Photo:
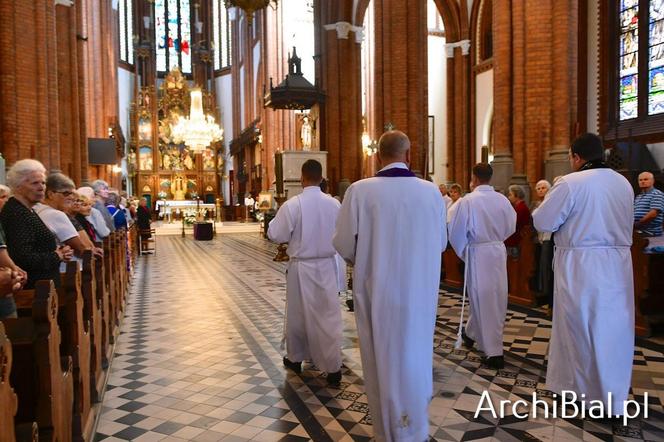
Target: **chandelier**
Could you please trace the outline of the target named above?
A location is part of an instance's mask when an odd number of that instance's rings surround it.
[[[203,152],[210,144],[221,139],[223,135],[223,130],[215,121],[214,116],[203,114],[202,97],[202,93],[200,88],[193,88],[191,91],[191,98],[190,113],[189,117],[180,117],[178,121],[172,129],[173,138],[176,143],[183,143],[191,149],[195,153]]]
[[[225,0],[226,7],[237,7],[245,11],[248,23],[251,23],[253,19],[253,15],[256,10],[262,9],[272,4],[275,10],[277,6],[278,0]]]

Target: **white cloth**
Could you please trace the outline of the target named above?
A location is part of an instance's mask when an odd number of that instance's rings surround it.
[[[553,324],[546,381],[548,389],[560,393],[563,389],[585,394],[585,401],[602,400],[606,404],[609,391],[613,396],[613,412],[622,414],[623,401],[627,400],[631,379],[634,348],[634,297],[631,252],[633,221],[633,190],[625,178],[610,169],[593,169],[569,174],[560,179],[547,194],[544,201],[533,213],[534,226],[540,232],[555,232],[554,266],[555,270]]]
[[[433,361],[433,337],[438,297],[441,255],[447,242],[445,224],[445,207],[438,189],[434,184],[414,177],[373,177],[353,183],[346,191],[338,221],[333,243],[340,255],[349,262],[354,263],[353,294],[365,387],[371,413],[376,440],[401,441],[423,441],[428,439],[428,407],[433,391],[432,375]],[[404,163],[392,163],[382,170],[396,167],[407,168]]]
[[[453,215],[456,210],[458,202],[463,198],[460,198],[453,202],[447,207],[447,217],[446,215],[447,224],[449,224]]]
[[[457,255],[464,261],[467,247],[467,292],[470,305],[470,313],[465,329],[466,335],[476,341],[479,349],[489,356],[501,356],[503,352],[503,331],[508,301],[508,281],[506,263],[506,250],[503,242],[516,231],[516,212],[506,197],[495,191],[493,187],[488,185],[480,185],[457,202],[455,210],[449,224],[449,240]]]
[[[86,220],[91,223],[95,231],[98,240],[101,241],[109,235],[111,231],[108,227],[104,218],[103,214],[96,208],[92,207],[90,215],[86,216]]]
[[[453,202],[452,198],[448,195],[444,195],[443,198],[445,202],[446,207],[449,211],[450,206],[454,203]]]
[[[79,235],[67,214],[48,205],[42,203],[38,203],[32,208],[35,212],[49,229],[54,234],[59,245],[63,245],[66,241],[79,236]],[[60,262],[60,273],[66,273],[66,262]],[[80,269],[82,264],[81,258],[74,256],[70,259],[73,261],[77,261]]]
[[[322,192],[318,186],[308,186],[297,196],[290,199],[283,205],[269,225],[268,236],[271,240],[280,243],[289,242],[287,251],[290,258],[287,273],[286,342],[288,358],[296,363],[310,358],[320,370],[330,373],[338,372],[341,367],[341,348],[343,327],[338,292],[338,278],[334,247],[332,245],[332,237],[340,206],[339,202]]]

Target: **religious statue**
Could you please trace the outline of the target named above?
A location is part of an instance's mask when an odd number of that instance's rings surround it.
[[[171,192],[174,196],[174,200],[184,200],[185,198],[186,188],[184,180],[181,175],[176,175],[172,181],[171,188]]]
[[[309,122],[309,118],[306,114],[303,118],[303,123],[301,129],[301,138],[303,149],[307,151],[311,149],[312,141],[312,127]]]
[[[171,158],[167,151],[163,150],[165,151],[162,151],[162,168],[165,169],[171,169]]]
[[[195,167],[194,166],[193,158],[190,153],[186,148],[183,152],[182,157],[182,162],[184,166],[187,170],[191,170]]]

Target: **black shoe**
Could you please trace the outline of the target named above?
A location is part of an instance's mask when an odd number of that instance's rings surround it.
[[[462,338],[463,344],[466,348],[470,348],[469,349],[473,347],[475,343],[475,340],[467,336],[465,332],[465,329],[463,329],[462,332]]]
[[[328,373],[327,376],[327,380],[328,384],[332,385],[337,386],[339,385],[342,377],[341,371],[340,370],[334,373]]]
[[[300,374],[302,370],[301,366],[301,362],[294,362],[290,361],[287,357],[283,357],[283,365],[287,368],[298,374]]]
[[[504,357],[502,356],[494,356],[490,357],[483,357],[482,359],[482,363],[486,365],[489,368],[498,370],[504,368]]]

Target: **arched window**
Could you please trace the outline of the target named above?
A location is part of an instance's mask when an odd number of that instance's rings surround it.
[[[230,15],[224,0],[213,0],[213,39],[215,52],[214,59],[214,69],[219,70],[231,66],[232,61],[231,48],[232,37]]]
[[[192,70],[191,61],[191,12],[189,0],[155,0],[156,42],[157,43],[156,52],[157,69],[158,73],[165,73],[177,66],[185,74],[191,74]]]
[[[662,131],[661,124],[664,120],[664,0],[621,0],[614,3],[615,8],[612,12],[614,27],[617,31],[614,38],[614,71],[610,73],[612,87],[611,94],[610,119],[612,128],[624,127],[633,135],[644,135]]]
[[[119,0],[118,7],[120,46],[120,60],[129,64],[134,64],[133,41],[133,9],[131,0]]]

